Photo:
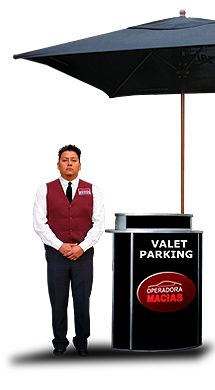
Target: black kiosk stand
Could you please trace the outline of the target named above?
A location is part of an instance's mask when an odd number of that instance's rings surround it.
[[[191,348],[200,346],[202,342],[202,301],[201,297],[202,239],[202,231],[192,231],[191,223],[192,215],[182,214],[137,215],[133,214],[116,214],[116,228],[105,231],[113,233],[113,312],[112,335],[112,347],[115,349],[137,351],[164,351]]]

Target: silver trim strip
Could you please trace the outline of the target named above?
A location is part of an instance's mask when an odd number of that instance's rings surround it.
[[[198,234],[198,256],[197,260],[198,264],[198,277],[197,281],[198,289],[198,299],[197,316],[198,320],[200,318],[201,324],[201,329],[200,327],[199,320],[197,323],[197,334],[200,335],[200,339],[202,340],[202,275],[203,261],[202,256],[203,258],[203,244],[202,235]],[[200,317],[200,313],[199,309],[201,303],[201,317]],[[201,240],[201,253],[200,250],[200,238]],[[201,268],[200,265],[200,255],[201,257]],[[200,292],[201,289],[201,294]]]
[[[175,348],[171,349],[144,349],[136,350],[138,349],[133,349],[132,352],[137,353],[150,353],[169,352],[180,351],[184,351],[196,348],[203,348],[203,344],[201,342],[200,344],[188,346],[188,347]],[[116,351],[120,351],[129,352],[130,354],[130,349],[114,348],[112,349]]]
[[[138,216],[177,216],[186,217],[190,216],[188,217],[193,217],[193,214],[181,214],[177,213],[179,214],[165,213],[146,213],[142,214],[132,213],[115,213],[115,216],[121,215],[126,216],[135,216],[133,215]]]
[[[129,344],[130,350],[132,350],[133,340],[133,302],[133,262],[134,258],[133,249],[133,233],[131,233],[130,240],[130,331]]]
[[[111,346],[113,349],[113,342],[114,326],[114,269],[115,253],[114,247],[115,245],[115,236],[113,236],[112,247],[112,320],[111,337]]]
[[[149,233],[203,233],[203,231],[188,229],[159,229],[153,228],[155,229],[127,229],[123,230],[115,229],[106,229],[105,232],[110,233]]]
[[[199,316],[200,312],[199,314],[200,297],[200,271],[199,262],[200,256],[199,258],[200,254],[200,248],[199,241],[200,237],[198,233],[198,241],[197,258],[197,262],[198,266],[197,271],[197,289],[198,293],[197,300],[198,303],[197,308],[197,335],[199,335],[199,323],[198,318],[199,320]]]

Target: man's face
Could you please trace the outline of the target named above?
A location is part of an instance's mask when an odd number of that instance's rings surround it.
[[[81,168],[81,164],[78,157],[77,153],[73,151],[66,151],[62,153],[57,165],[58,168],[62,177],[67,180],[69,181],[73,180],[77,177],[79,172]]]

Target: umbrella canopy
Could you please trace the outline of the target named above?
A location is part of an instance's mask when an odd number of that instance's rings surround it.
[[[189,93],[206,93],[215,91],[215,21],[206,19],[178,17],[168,19],[140,25],[113,32],[26,53],[14,55],[14,59],[21,58],[45,64],[102,90],[110,97],[144,94],[171,94],[184,92]]]
[[[179,17],[162,20],[131,27],[121,30],[59,45],[25,53],[14,55],[14,59],[21,58],[47,65],[78,79],[103,91],[111,98],[121,96],[159,94],[181,94],[181,213],[184,213],[184,141],[185,137],[184,112],[185,93],[215,93],[215,20],[195,18],[185,18],[185,11],[181,10]]]

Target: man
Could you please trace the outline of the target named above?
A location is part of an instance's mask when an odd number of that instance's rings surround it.
[[[78,175],[81,168],[80,156],[82,151],[74,145],[67,145],[59,150],[57,167],[60,172],[60,178],[41,186],[37,193],[33,209],[34,229],[44,243],[47,262],[48,282],[48,287],[52,311],[52,323],[54,336],[53,343],[54,348],[53,353],[58,357],[65,352],[69,342],[67,338],[67,309],[70,284],[72,289],[74,312],[75,329],[76,335],[73,339],[73,343],[80,356],[87,356],[87,339],[90,334],[89,301],[92,286],[93,274],[93,246],[98,241],[104,230],[104,210],[102,197],[97,187],[80,179]]]

